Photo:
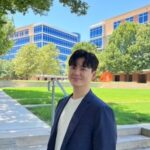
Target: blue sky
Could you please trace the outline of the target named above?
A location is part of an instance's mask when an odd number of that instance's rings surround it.
[[[32,11],[29,11],[24,17],[23,15],[18,13],[14,15],[13,16],[14,23],[16,27],[19,27],[27,25],[34,23],[45,23],[70,32],[77,32],[81,34],[81,41],[85,41],[89,40],[89,28],[91,25],[113,17],[124,13],[147,5],[150,4],[150,0],[83,0],[89,3],[89,7],[87,15],[83,16],[78,16],[70,12],[69,8],[63,7],[60,3],[59,5],[58,0],[54,0],[54,3],[49,12],[47,16],[34,15]]]

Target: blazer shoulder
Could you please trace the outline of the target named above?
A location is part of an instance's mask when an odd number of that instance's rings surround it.
[[[99,108],[108,108],[109,109],[110,108],[111,109],[109,105],[102,100],[102,99],[98,97],[93,93],[92,92],[91,99],[91,104],[96,107]]]
[[[59,106],[60,105],[70,98],[70,94],[69,96],[66,96],[60,99],[57,104],[57,109]]]

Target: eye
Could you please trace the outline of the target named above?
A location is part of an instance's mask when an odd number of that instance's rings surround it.
[[[72,66],[69,68],[73,69],[76,69],[76,66]]]
[[[86,71],[86,68],[84,67],[81,68],[82,71]]]

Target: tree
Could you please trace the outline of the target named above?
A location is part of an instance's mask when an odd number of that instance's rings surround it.
[[[6,60],[2,60],[1,58],[0,63],[0,79],[12,79],[14,77],[14,73],[13,68],[11,61]]]
[[[0,55],[2,55],[6,53],[13,45],[13,40],[10,39],[10,37],[14,34],[15,30],[15,28],[11,20],[10,20],[5,16],[1,17],[6,21],[6,24],[4,24],[1,26],[0,27]]]
[[[50,8],[53,4],[53,0],[20,0],[1,0],[0,3],[0,24],[1,24],[5,23],[5,19],[4,21],[2,17],[3,15],[12,14],[16,14],[14,13],[19,12],[25,14],[27,13],[29,9],[32,9],[35,14],[40,14],[42,15],[49,11]],[[82,2],[81,0],[59,0],[60,3],[64,5],[62,6],[66,6],[70,7],[72,13],[76,13],[78,15],[85,15],[87,13],[88,5],[86,2]]]
[[[46,45],[39,49],[39,54],[38,58],[39,56],[38,63],[39,61],[38,68],[38,73],[42,74],[40,75],[49,74],[58,74],[60,73],[60,69],[58,59],[58,50],[54,44],[50,43]]]
[[[78,49],[82,49],[87,51],[90,52],[94,53],[99,59],[100,52],[95,45],[89,42],[80,42],[76,44],[75,44],[72,49],[72,53],[73,52]]]
[[[141,25],[138,31],[137,30],[136,39],[136,43],[130,47],[130,51],[133,61],[133,65],[135,66],[134,69],[135,71],[139,71],[145,69],[150,69],[150,24],[146,24],[148,25]]]
[[[73,52],[78,49],[83,49],[90,52],[96,53],[98,51],[96,46],[95,45],[90,43],[91,42],[81,42],[77,43],[73,46],[72,51]]]
[[[100,57],[102,62],[100,66],[102,70],[107,70],[112,72],[113,73],[118,73],[122,72],[127,74],[127,79],[128,81],[129,74],[133,72],[142,70],[147,68],[149,63],[150,53],[150,45],[149,41],[150,35],[150,30],[149,25],[140,25],[133,23],[126,23],[124,24],[119,26],[113,33],[110,38],[105,50],[102,53]]]
[[[38,65],[38,50],[37,46],[33,44],[31,44],[23,46],[17,54],[15,59],[13,60],[14,68],[15,73],[19,78],[28,79],[33,76],[36,72]]]

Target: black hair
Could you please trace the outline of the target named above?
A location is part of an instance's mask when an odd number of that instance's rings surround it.
[[[95,54],[82,49],[77,49],[79,50],[74,51],[69,60],[69,66],[76,66],[77,60],[80,58],[84,58],[83,67],[91,68],[93,70],[91,71],[96,71],[96,70],[98,66],[99,62]]]

